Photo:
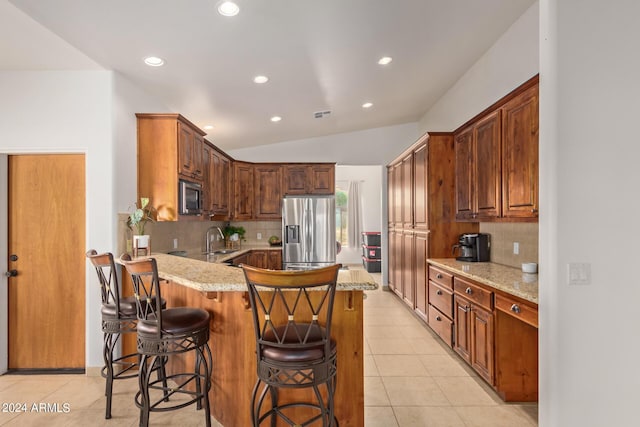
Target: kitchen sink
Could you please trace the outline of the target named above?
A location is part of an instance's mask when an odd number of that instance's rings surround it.
[[[211,253],[215,254],[228,254],[232,253],[237,252],[237,249],[225,249],[221,250],[216,250]]]

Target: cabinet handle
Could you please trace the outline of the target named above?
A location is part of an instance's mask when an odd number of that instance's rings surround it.
[[[437,290],[436,293],[436,295],[442,295],[443,294],[441,290]]]
[[[459,306],[459,309],[465,313],[467,313],[469,308],[468,306]]]
[[[443,278],[442,274],[438,273],[436,276],[437,279],[441,279]]]
[[[465,291],[466,294],[471,295],[472,293],[472,289],[469,287],[467,287]]]
[[[442,320],[440,316],[438,314],[435,319],[437,321],[441,321]]]
[[[521,310],[518,304],[513,304],[510,309],[512,311],[517,314],[518,314],[522,311]]]
[[[531,209],[531,213],[536,213],[539,211],[536,209]]]

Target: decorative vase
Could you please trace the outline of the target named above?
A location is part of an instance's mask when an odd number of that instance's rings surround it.
[[[132,248],[134,257],[143,256],[150,256],[151,254],[150,235],[133,235],[133,239]]]

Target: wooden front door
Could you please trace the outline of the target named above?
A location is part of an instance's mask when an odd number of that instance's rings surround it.
[[[8,174],[9,270],[17,270],[17,275],[8,279],[9,313],[8,369],[44,369],[85,368],[85,278],[86,264],[85,255],[85,160],[82,154],[68,155],[18,155],[9,157]]]

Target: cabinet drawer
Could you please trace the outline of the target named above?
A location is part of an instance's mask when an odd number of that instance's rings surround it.
[[[453,322],[435,308],[429,304],[428,317],[429,325],[444,341],[449,347],[452,347],[453,338],[452,329]]]
[[[437,284],[432,281],[429,281],[429,297],[428,302],[449,318],[453,318],[453,293],[449,290],[444,288]]]
[[[453,276],[452,274],[438,268],[434,267],[430,265],[429,268],[429,274],[428,279],[448,289],[452,289]]]
[[[538,326],[538,311],[537,309],[524,304],[506,296],[496,294],[495,299],[495,305],[497,309],[506,313],[528,324],[537,328]]]
[[[462,295],[468,300],[486,308],[492,311],[492,292],[485,289],[466,280],[455,277],[454,280],[454,291]]]

